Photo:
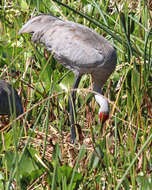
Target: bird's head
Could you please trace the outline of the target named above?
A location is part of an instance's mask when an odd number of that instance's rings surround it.
[[[99,111],[99,120],[103,125],[105,122],[109,117],[109,113],[104,113],[106,112]]]
[[[99,111],[99,119],[102,124],[109,118],[109,104],[106,98],[105,98],[101,95],[95,95],[95,98],[97,102],[100,106]]]

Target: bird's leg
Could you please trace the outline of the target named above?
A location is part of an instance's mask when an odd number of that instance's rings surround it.
[[[76,136],[75,128],[74,123],[75,123],[74,119],[75,107],[76,91],[74,89],[71,93],[71,96],[69,98],[69,106],[70,110],[71,122],[71,143],[74,143]],[[79,88],[78,87],[79,83],[81,79],[81,76],[80,75],[76,75],[75,78],[75,83],[74,81],[73,89]]]

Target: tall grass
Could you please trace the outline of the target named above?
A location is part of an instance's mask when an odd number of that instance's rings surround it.
[[[152,12],[151,1],[142,0],[136,1],[87,0],[78,1],[68,0],[32,0],[28,1],[24,0],[20,0],[6,1],[2,0],[0,8],[0,78],[8,81],[14,85],[18,90],[22,99],[25,113],[20,119],[24,122],[18,122],[7,125],[0,121],[1,128],[0,159],[0,189],[61,189],[65,190],[78,189],[152,189],[152,150],[151,146],[152,134],[152,108],[151,104],[152,100],[152,61],[151,57],[152,51]],[[74,78],[73,74],[66,69],[60,64],[40,45],[35,46],[31,41],[31,35],[25,35],[19,36],[18,31],[31,15],[37,15],[41,13],[51,13],[58,17],[80,23],[89,27],[105,37],[113,44],[117,51],[118,61],[116,69],[104,86],[103,91],[105,96],[109,99],[111,112],[109,120],[104,126],[102,130],[102,135],[100,134],[101,128],[98,122],[98,106],[92,97],[91,88],[91,79],[89,75],[84,75],[81,81],[77,95],[76,117],[77,135],[79,137],[75,145],[70,145],[70,131],[69,122],[68,99]]]

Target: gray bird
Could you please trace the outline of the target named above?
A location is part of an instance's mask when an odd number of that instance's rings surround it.
[[[96,92],[101,93],[101,88],[114,70],[117,62],[117,57],[116,52],[113,46],[103,37],[87,27],[80,24],[69,21],[65,21],[51,15],[43,14],[32,18],[23,26],[19,32],[19,34],[26,33],[31,33],[33,42],[41,43],[44,44],[48,51],[50,51],[58,61],[73,72],[75,76],[75,82],[73,88],[74,89],[78,87],[81,77],[83,74],[87,73],[92,75],[93,83],[93,90]],[[107,99],[99,95],[95,95],[95,98],[100,107],[99,110],[99,118],[103,124],[108,117],[109,113],[109,105]],[[75,106],[76,91],[72,91],[71,95],[72,99],[69,99],[71,120],[71,140],[73,144],[76,136],[74,124],[74,112],[72,104]]]
[[[23,113],[23,109],[21,101],[16,90],[8,83],[3,80],[0,80],[0,115],[7,115],[16,114],[16,116],[18,116]]]

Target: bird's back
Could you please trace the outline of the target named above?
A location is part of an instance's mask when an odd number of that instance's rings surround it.
[[[23,113],[23,109],[21,101],[18,95],[16,90],[9,84],[3,80],[0,80],[0,115],[12,115],[10,114],[14,112],[14,104],[15,106],[16,116],[17,116]],[[9,100],[10,98],[10,102],[9,104]]]
[[[29,20],[22,28],[18,33],[33,33],[32,40],[35,42],[39,42],[44,44],[48,50],[52,52],[57,60],[58,60],[66,67],[74,71],[74,73],[76,69],[79,73],[92,73],[95,69],[99,69],[103,67],[113,70],[115,66],[116,62],[116,53],[112,45],[104,38],[87,27],[80,24],[68,21],[64,21],[57,18],[51,15],[39,15]]]

